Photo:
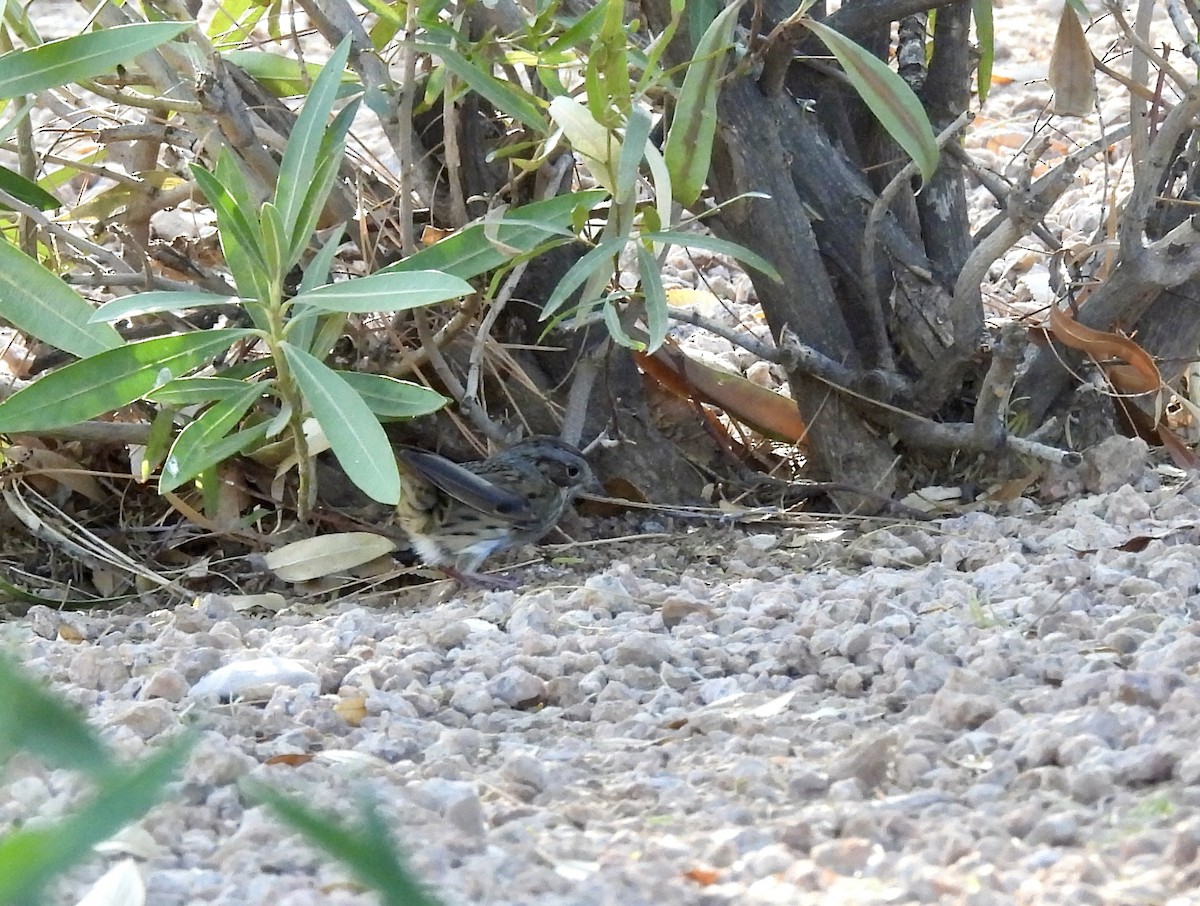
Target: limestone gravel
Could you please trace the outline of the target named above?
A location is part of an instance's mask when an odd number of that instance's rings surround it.
[[[734,555],[724,567],[704,557],[678,577],[664,577],[652,545],[592,570],[527,569],[523,592],[465,591],[438,604],[425,587],[401,594],[392,606],[298,604],[268,617],[243,614],[219,596],[134,618],[36,611],[3,627],[3,641],[80,707],[123,757],[140,757],[187,726],[199,727],[198,749],[165,803],[144,819],[137,860],[154,904],[367,903],[371,898],[242,795],[239,780],[252,777],[347,817],[362,793],[377,800],[423,878],[451,904],[1077,903],[1190,902],[1200,881],[1200,690],[1195,667],[1200,651],[1200,489],[1165,468],[1149,468],[1139,441],[1120,441],[1112,455],[1144,463],[1133,484],[1040,510],[979,510],[925,524],[896,525],[848,539],[797,547],[795,531],[695,533],[679,543],[720,544]],[[24,759],[9,765],[0,793],[0,826],[67,814],[82,793],[74,777]],[[255,702],[205,695],[205,677],[252,664]],[[109,853],[76,870],[61,893],[69,903],[119,855]],[[266,763],[279,754],[313,756],[306,764]],[[884,558],[863,559],[877,539]],[[342,705],[362,700],[357,720]],[[282,665],[273,685],[265,666]],[[52,629],[69,623],[68,642]]]

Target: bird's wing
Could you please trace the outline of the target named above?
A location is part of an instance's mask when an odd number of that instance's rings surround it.
[[[439,455],[419,450],[402,449],[396,453],[402,465],[412,470],[418,477],[465,504],[483,513],[490,514],[514,521],[525,519],[532,515],[530,502],[527,497],[504,489],[462,466]]]

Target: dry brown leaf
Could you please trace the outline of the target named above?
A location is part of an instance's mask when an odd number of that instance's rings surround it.
[[[1128,394],[1140,394],[1154,391],[1162,387],[1162,378],[1152,357],[1134,341],[1120,334],[1092,329],[1079,323],[1063,310],[1053,307],[1049,315],[1050,330],[1054,337],[1065,346],[1085,353],[1098,362],[1115,357],[1129,364],[1105,366],[1105,373],[1118,391]]]
[[[1021,497],[1037,479],[1037,474],[1031,473],[1010,479],[1002,483],[988,492],[987,499],[992,501],[1006,503],[1011,502]]]
[[[280,579],[290,582],[304,582],[337,573],[343,573],[395,550],[395,543],[384,536],[366,532],[349,532],[314,537],[288,544],[266,554],[264,558],[266,564]]]
[[[1088,116],[1094,112],[1096,104],[1096,92],[1093,57],[1077,14],[1065,3],[1057,30],[1049,67],[1049,82],[1053,91],[1052,112],[1062,116]]]
[[[61,453],[31,445],[13,445],[5,450],[5,459],[22,464],[24,476],[43,494],[51,495],[54,491],[46,486],[51,483],[56,483],[95,502],[102,502],[108,498],[97,481],[79,462]]]
[[[334,705],[334,710],[350,727],[359,727],[368,714],[365,696],[356,695],[342,698]]]
[[[716,883],[720,880],[720,873],[714,868],[706,866],[697,866],[687,870],[683,874],[684,877],[702,886],[710,886]]]
[[[806,429],[794,401],[755,384],[743,377],[716,370],[688,357],[677,345],[668,340],[652,355],[635,353],[635,359],[644,372],[660,382],[665,388],[680,396],[711,404],[723,410],[731,417],[765,435],[785,442],[796,443],[804,439]]]
[[[1176,434],[1164,425],[1159,424],[1157,428],[1157,435],[1168,452],[1177,467],[1190,471],[1200,468],[1200,456],[1191,448]]]

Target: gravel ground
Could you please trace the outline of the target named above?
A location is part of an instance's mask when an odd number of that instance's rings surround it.
[[[1041,505],[1027,499],[930,523],[845,532],[713,529],[595,549],[583,565],[519,569],[522,592],[463,591],[437,601],[438,585],[405,592],[388,604],[293,602],[275,615],[247,614],[222,597],[135,616],[61,614],[42,608],[0,626],[0,641],[80,706],[123,757],[143,756],[187,725],[200,728],[198,749],[168,801],[65,883],[56,902],[74,902],[108,866],[132,856],[154,905],[372,903],[340,871],[240,795],[238,781],[252,777],[348,816],[359,792],[374,796],[410,853],[415,869],[450,904],[849,904],[870,903],[1189,904],[1200,886],[1200,692],[1195,665],[1200,658],[1200,487],[1150,463],[1139,441],[1114,440],[1090,456],[1066,503]],[[996,89],[972,138],[977,155],[1003,170],[1049,94],[1035,79],[1044,70],[1059,3],[998,3],[998,74],[1015,80]],[[20,758],[8,765],[0,791],[0,827],[68,814],[81,793],[75,777]],[[991,300],[1018,310],[1044,304],[1049,294],[1044,255],[1017,249],[995,268]],[[1103,192],[1121,170],[1096,165],[1051,221],[1070,240],[1085,241],[1103,220]],[[716,273],[718,296],[748,301],[737,274]],[[1112,96],[1102,98],[1109,127],[1123,120]],[[692,344],[728,361],[733,352],[709,340]],[[1091,140],[1097,123],[1077,122],[1069,134]],[[695,286],[696,276],[675,271],[674,284]],[[974,192],[982,218],[990,200]]]
[[[571,573],[555,566],[520,570],[524,591],[458,593],[438,604],[427,585],[387,606],[297,604],[270,617],[246,615],[219,597],[135,617],[60,614],[43,608],[3,627],[0,638],[82,707],[120,754],[138,757],[188,724],[201,728],[199,747],[172,795],[112,852],[79,869],[69,888],[78,894],[114,860],[135,853],[153,904],[367,903],[373,900],[238,793],[239,778],[258,779],[346,815],[359,791],[375,796],[408,848],[417,871],[450,903],[522,904],[1191,903],[1200,880],[1200,688],[1194,669],[1200,654],[1200,488],[1146,467],[1141,442],[1113,440],[1085,468],[1099,492],[1044,511],[1028,500],[934,522],[850,533],[698,531],[671,543],[631,542],[607,565]],[[64,814],[79,793],[74,778],[21,759],[0,789],[0,824]],[[230,678],[216,667],[279,658],[261,676]],[[265,699],[226,705],[206,693],[215,687]],[[314,755],[299,765],[269,760],[281,755]]]

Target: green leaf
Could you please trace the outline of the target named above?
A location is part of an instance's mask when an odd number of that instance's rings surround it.
[[[305,63],[302,71],[300,62],[291,57],[259,50],[247,50],[231,49],[223,52],[222,57],[240,68],[278,97],[291,97],[305,94],[322,70],[321,64]],[[362,83],[352,71],[342,70],[338,90],[339,99],[362,90]]]
[[[923,181],[929,181],[938,165],[940,154],[930,122],[918,98],[905,81],[886,64],[868,51],[823,23],[805,17],[804,24],[818,35],[835,55],[854,88],[890,135],[912,158],[919,168]]]
[[[352,482],[373,499],[393,506],[399,498],[400,482],[394,455],[381,425],[365,402],[339,374],[305,351],[284,341],[280,346],[293,376],[314,416],[324,432],[340,465]]]
[[[251,798],[267,804],[285,822],[314,844],[346,866],[358,881],[376,892],[385,906],[440,906],[437,900],[420,885],[406,867],[385,822],[374,805],[364,797],[360,799],[360,824],[348,828],[334,816],[313,810],[297,799],[275,792],[262,784],[246,784]]]
[[[248,257],[250,266],[265,274],[267,265],[262,245],[263,241],[257,218],[250,207],[252,201],[245,193],[240,196],[230,189],[214,174],[197,164],[192,163],[191,168],[193,176],[206,198],[213,207],[218,220],[218,227],[223,247],[228,237],[234,239],[239,247]],[[239,292],[245,296],[254,295],[252,287],[244,287],[239,284]]]
[[[51,42],[29,49],[11,51],[0,56],[0,98],[11,98],[93,78],[99,76],[181,34],[193,25],[189,21],[131,24],[78,35]]]
[[[618,236],[604,241],[586,253],[568,269],[545,304],[541,313],[543,319],[549,317],[565,304],[573,292],[585,283],[599,268],[612,267],[612,260],[622,249],[628,240],[625,236]],[[595,300],[583,299],[584,305]]]
[[[662,343],[668,331],[668,303],[657,260],[648,248],[639,242],[637,247],[638,255],[640,279],[645,302],[645,311],[649,337],[646,352],[654,352]]]
[[[25,751],[55,767],[79,770],[91,774],[100,773],[111,764],[110,754],[77,710],[24,673],[7,654],[0,653],[0,764],[5,763],[16,751]]]
[[[290,268],[293,262],[288,260],[286,233],[278,207],[270,202],[266,202],[260,207],[259,219],[262,236],[262,248],[268,275],[273,278],[282,278]]]
[[[226,193],[221,200],[224,210],[214,202],[214,209],[218,215],[219,238],[226,263],[255,326],[260,330],[268,331],[272,328],[263,305],[277,303],[276,291],[266,272],[261,246],[261,231],[256,212],[259,195],[252,191],[236,157],[227,149],[223,149],[218,155],[213,174]],[[222,228],[222,222],[231,223],[233,231]],[[238,199],[245,199],[245,208],[241,207]]]
[[[663,150],[663,154],[676,201],[688,207],[697,200],[708,177],[717,122],[717,104],[720,88],[720,80],[724,73],[738,13],[745,0],[736,0],[712,20],[697,44],[695,54],[688,66]],[[689,25],[698,23],[699,18],[690,18]]]
[[[977,69],[977,83],[978,99],[980,106],[985,102],[991,87],[995,48],[995,42],[992,0],[972,0],[972,10],[980,56]]]
[[[682,247],[699,248],[729,256],[756,269],[776,282],[782,282],[782,278],[774,266],[757,254],[742,245],[703,234],[668,230],[641,234],[643,240],[659,243],[668,243]]]
[[[717,16],[720,10],[720,0],[689,0],[686,5],[687,11],[688,33],[694,49],[698,49],[704,36]]]
[[[40,378],[0,404],[0,433],[34,432],[73,425],[118,409],[148,394],[152,389],[201,365],[235,341],[253,332],[245,329],[215,329],[134,342],[75,362]]]
[[[180,312],[191,309],[225,305],[238,302],[238,298],[199,291],[150,291],[128,295],[103,304],[95,310],[89,319],[91,323],[107,323],[136,316],[166,312]]]
[[[331,269],[339,247],[345,235],[345,223],[329,232],[321,248],[305,267],[298,291],[301,294],[314,290],[328,283]]]
[[[324,317],[304,317],[301,311],[294,318],[288,329],[288,336],[294,344],[313,353],[317,357],[323,359],[344,328],[346,320],[344,313],[337,313]],[[305,267],[298,291],[302,295],[328,283],[331,267],[344,235],[344,224],[331,231],[318,251]],[[319,348],[316,344],[327,344],[327,348]]]
[[[307,97],[290,135],[281,164],[275,197],[280,213],[284,237],[292,237],[312,181],[332,108],[337,98],[339,85],[349,54],[351,40],[348,36],[339,43],[322,69]]]
[[[224,53],[230,53],[225,48],[229,46],[236,46],[251,39],[255,25],[269,9],[269,4],[256,2],[256,0],[225,0],[213,9],[213,17],[205,32],[216,48]]]
[[[8,242],[0,239],[0,316],[22,331],[56,348],[77,356],[92,355],[121,345],[124,341],[111,326],[89,324],[94,308],[70,287],[36,261]]]
[[[638,173],[652,125],[649,115],[639,107],[634,107],[629,116],[621,147],[616,177],[616,190],[614,198],[618,204],[627,204],[635,200],[636,194]]]
[[[432,304],[472,293],[474,288],[461,278],[435,271],[411,271],[403,273],[378,273],[362,278],[324,286],[293,298],[292,305],[351,313],[389,312],[406,310]]]
[[[545,134],[547,127],[546,120],[536,105],[531,102],[527,93],[515,89],[508,83],[492,76],[485,52],[483,56],[484,62],[479,66],[448,46],[441,44],[416,42],[410,46],[413,50],[430,54],[441,59],[448,69],[496,108],[514,117],[538,134]]]
[[[592,189],[567,194],[522,206],[506,213],[495,232],[497,244],[488,240],[486,232],[490,227],[478,221],[399,262],[382,269],[377,273],[398,273],[419,270],[435,270],[464,279],[470,279],[511,263],[513,259],[512,248],[526,255],[546,242],[558,238],[575,239],[575,234],[570,228],[576,211],[589,211],[609,195],[603,189]]]
[[[603,318],[610,335],[619,345],[637,351],[645,351],[646,344],[629,336],[620,319],[620,311],[614,299],[610,298],[602,307]]]
[[[452,401],[431,389],[418,384],[381,375],[347,371],[337,371],[339,375],[359,394],[378,418],[396,419],[411,418],[427,415],[439,410]]]
[[[230,435],[242,418],[262,395],[264,388],[256,384],[243,386],[242,392],[214,404],[181,431],[176,438],[164,463],[159,486],[160,494],[172,491],[199,475],[202,471],[246,450],[251,444],[262,440],[266,436],[267,424],[261,423],[236,434]]]
[[[0,166],[0,188],[15,198],[40,210],[51,210],[62,207],[63,203],[36,183],[26,178],[6,167]],[[1,210],[10,210],[7,206],[0,205]]]
[[[227,377],[201,376],[179,378],[153,390],[145,396],[146,400],[164,405],[179,406],[199,405],[227,398],[235,394],[241,394],[247,385],[245,381]]]
[[[616,157],[619,152],[620,143],[612,131],[599,120],[594,111],[570,96],[559,96],[552,99],[549,106],[550,115],[597,182],[611,193],[616,193]]]
[[[146,813],[162,796],[168,783],[185,759],[194,738],[186,735],[137,764],[117,766],[107,773],[91,801],[68,817],[48,825],[11,832],[0,840],[0,904],[19,904],[50,902],[42,894],[47,885],[77,866],[91,855],[94,847]]]
[[[304,249],[308,246],[331,191],[337,179],[345,148],[345,138],[359,105],[357,99],[344,107],[334,119],[323,137],[316,169],[292,231],[289,250],[289,259],[293,264],[300,259]]]

